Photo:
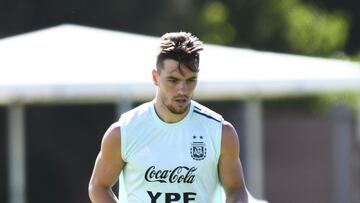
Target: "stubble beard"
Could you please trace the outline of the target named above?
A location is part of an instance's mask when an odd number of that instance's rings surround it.
[[[172,113],[177,115],[181,115],[185,113],[186,113],[189,108],[189,105],[191,104],[187,104],[184,108],[177,109],[173,106],[170,104],[165,106],[167,107],[167,109]]]
[[[172,113],[177,115],[181,115],[187,112],[190,106],[190,103],[187,103],[186,106],[185,106],[181,108],[177,108],[173,105],[171,104],[172,100],[172,99],[167,98],[163,98],[162,101],[165,107]],[[166,102],[167,100],[168,102],[168,103]],[[188,100],[189,102],[189,97]]]

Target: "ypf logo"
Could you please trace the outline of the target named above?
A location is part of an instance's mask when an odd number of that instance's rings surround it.
[[[190,152],[191,156],[193,159],[198,161],[203,160],[206,156],[206,150],[205,143],[203,141],[203,136],[195,136],[194,134],[193,138],[194,140],[191,144]],[[198,138],[200,139],[197,139]],[[199,140],[201,141],[198,141]]]

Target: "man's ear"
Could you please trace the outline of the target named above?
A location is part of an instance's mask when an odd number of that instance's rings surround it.
[[[159,75],[156,69],[153,69],[152,72],[152,77],[154,85],[158,86]]]

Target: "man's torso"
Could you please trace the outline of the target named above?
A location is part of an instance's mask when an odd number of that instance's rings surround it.
[[[158,118],[155,112],[152,101],[140,106],[125,114],[120,118],[121,132],[121,148],[122,156],[126,164],[123,171],[127,200],[128,203],[143,202],[155,202],[159,203],[172,202],[216,202],[220,197],[220,187],[218,177],[217,165],[220,154],[222,120],[221,116],[215,113],[195,102],[192,102],[189,112],[183,120],[173,124],[165,123]]]

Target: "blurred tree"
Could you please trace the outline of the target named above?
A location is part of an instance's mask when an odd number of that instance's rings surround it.
[[[342,51],[346,42],[350,25],[348,19],[345,14],[339,11],[329,11],[318,8],[314,5],[297,0],[258,0],[251,2],[229,0],[227,1],[212,1],[204,3],[201,10],[201,36],[206,42],[220,44],[232,45],[257,49],[308,55],[323,56],[331,56],[338,52]]]
[[[302,54],[311,55],[330,56],[334,53],[343,50],[346,41],[348,36],[349,22],[344,14],[337,11],[333,12],[328,12],[311,5],[307,5],[301,2],[295,2],[295,0],[293,5],[289,5],[288,11],[286,14],[286,41],[291,52]]]
[[[234,42],[236,31],[233,25],[228,22],[229,10],[226,5],[219,1],[210,2],[205,4],[202,9],[200,14],[201,14],[200,18],[202,22],[201,24],[203,29],[207,31],[203,33],[202,39],[210,43],[228,45]]]
[[[352,54],[352,58],[351,56],[352,60],[360,62],[360,50],[359,52],[353,55]]]
[[[360,29],[360,25],[356,24],[356,19],[360,19],[360,15],[353,9],[348,8],[351,4],[341,4],[335,0],[254,0],[250,1],[228,0],[155,0],[151,1],[137,0],[128,1],[122,0],[105,0],[100,2],[93,0],[25,0],[0,0],[0,37],[42,28],[64,23],[74,23],[104,28],[159,36],[165,32],[182,30],[193,32],[206,42],[211,43],[279,52],[321,56],[339,56],[349,45],[349,36],[353,36],[352,32]],[[360,47],[359,43],[351,46],[355,54]],[[344,9],[347,13],[339,11],[336,6]],[[355,30],[352,25],[359,25]]]
[[[346,12],[350,18],[351,22],[351,26],[349,30],[350,34],[345,48],[347,54],[354,54],[360,51],[360,38],[358,37],[360,34],[360,14],[359,10],[360,6],[360,1],[353,0],[348,1],[334,0],[302,0],[305,2],[309,2],[313,4],[315,4],[323,9],[330,10],[340,9]]]

